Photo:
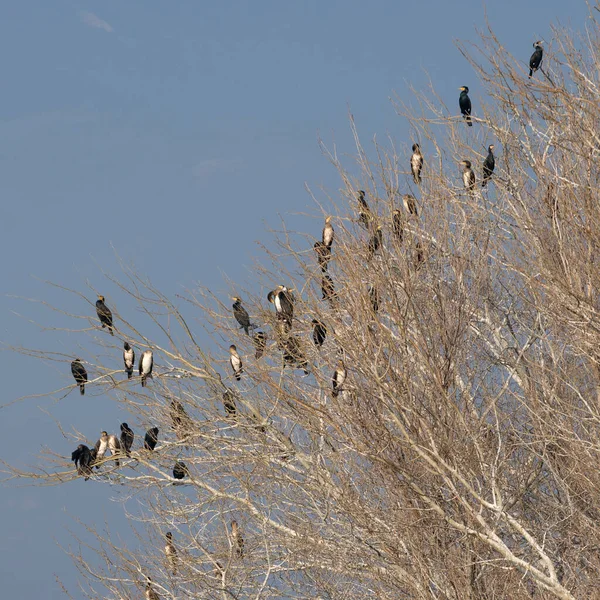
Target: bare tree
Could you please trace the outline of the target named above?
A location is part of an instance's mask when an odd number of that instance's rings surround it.
[[[257,267],[255,290],[232,289],[220,299],[206,290],[190,292],[181,307],[127,268],[118,289],[138,301],[146,321],[135,322],[118,311],[118,299],[108,298],[115,327],[114,338],[105,333],[96,359],[81,357],[88,369],[87,393],[100,389],[131,413],[137,437],[129,455],[104,456],[93,468],[76,468],[69,460],[71,450],[96,441],[75,433],[70,451],[47,455],[38,472],[11,472],[49,485],[87,476],[93,481],[124,484],[145,508],[130,517],[139,522],[144,551],[116,546],[109,535],[96,531],[97,546],[74,556],[89,585],[88,597],[127,598],[364,598],[393,599],[589,598],[598,596],[599,545],[600,319],[598,300],[600,226],[599,177],[600,130],[598,29],[594,14],[580,46],[563,30],[545,44],[542,68],[529,80],[526,46],[520,59],[509,56],[490,29],[482,34],[480,46],[462,48],[485,92],[472,96],[472,128],[461,117],[457,103],[447,110],[434,93],[422,97],[418,115],[398,102],[398,113],[409,119],[415,136],[401,145],[363,147],[356,131],[356,165],[344,166],[336,154],[324,148],[344,183],[332,212],[327,211],[301,247],[285,232],[266,249],[270,267]],[[145,388],[121,366],[124,340],[138,355],[152,349],[155,366]],[[241,330],[227,297],[241,301],[258,332]],[[326,260],[318,253],[323,221],[336,229]],[[481,188],[483,164],[491,144],[496,148],[495,168]],[[411,168],[412,144],[418,144],[424,160],[417,179]],[[159,431],[155,450],[143,449],[143,433],[153,426]],[[72,357],[52,355],[65,364],[65,389],[78,389],[67,370]],[[476,185],[464,187],[462,163],[474,168]],[[201,315],[202,343],[186,314]],[[293,304],[293,315],[276,304],[277,293]],[[78,317],[100,327],[89,305]],[[230,367],[231,346],[242,363]],[[314,324],[322,325],[317,344],[313,339]]]

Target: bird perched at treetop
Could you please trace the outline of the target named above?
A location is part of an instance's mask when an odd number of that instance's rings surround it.
[[[87,372],[80,359],[76,358],[71,364],[71,371],[74,378],[79,387],[81,396],[85,394],[85,385],[88,381],[88,377]]]
[[[112,313],[109,308],[105,304],[105,299],[103,295],[99,295],[96,303],[96,307],[97,315],[101,323],[103,328],[107,327],[111,335],[114,335],[113,328],[113,320]]]
[[[249,335],[249,329],[254,327],[251,323],[248,313],[242,305],[242,300],[238,297],[231,297],[234,302],[232,307],[234,316],[241,328],[243,328],[246,334]]]
[[[543,57],[543,49],[541,45],[543,41],[537,41],[533,43],[534,51],[530,58],[529,66],[530,68],[529,74],[529,78],[531,78],[534,72],[540,68]]]
[[[468,95],[469,89],[467,86],[463,86],[458,89],[462,91],[459,97],[459,106],[462,114],[468,125],[468,126],[472,126],[471,111],[472,107],[471,105],[471,101]]]

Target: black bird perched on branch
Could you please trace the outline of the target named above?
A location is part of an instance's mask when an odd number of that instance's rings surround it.
[[[253,337],[253,341],[255,348],[255,359],[258,360],[262,357],[266,348],[267,338],[265,333],[259,330]]]
[[[160,598],[157,592],[153,589],[150,576],[149,578],[148,576],[147,581],[145,593],[145,600],[160,600]]]
[[[469,89],[467,86],[460,87],[461,93],[459,99],[459,105],[461,113],[467,122],[468,126],[472,126],[471,111],[471,101],[468,95]]]
[[[482,187],[485,187],[488,182],[491,178],[495,168],[495,159],[493,153],[494,145],[488,145],[488,154],[484,161],[483,166],[483,174]]]
[[[92,468],[95,458],[95,453],[85,445],[81,444],[72,452],[71,459],[75,464],[78,474],[84,476],[84,479],[87,481],[92,473]]]
[[[74,378],[79,387],[81,396],[85,394],[85,385],[88,381],[88,377],[87,372],[80,359],[76,358],[71,364],[71,371]]]
[[[184,462],[180,461],[176,461],[173,470],[173,477],[179,480],[184,479],[189,473],[187,468]]]
[[[404,194],[402,197],[404,207],[407,212],[411,215],[418,216],[418,212],[416,200],[412,195],[408,194]]]
[[[423,156],[421,152],[419,144],[415,143],[412,147],[413,153],[411,157],[411,170],[415,184],[421,184],[421,176],[420,176],[423,164]]]
[[[335,305],[337,298],[333,281],[329,274],[325,273],[322,277],[321,287],[322,295],[322,299],[328,301],[332,307]]]
[[[236,521],[232,519],[231,526],[232,536],[234,539],[236,549],[236,553],[239,558],[243,558],[244,554],[244,540],[240,529]]]
[[[238,297],[231,297],[234,302],[232,307],[234,316],[241,328],[243,328],[246,334],[249,335],[249,329],[254,327],[251,323],[248,313],[242,305],[242,300]]]
[[[465,189],[471,193],[473,193],[475,186],[476,181],[475,174],[471,167],[471,162],[467,160],[463,160],[460,164],[463,165],[463,181]]]
[[[331,250],[325,243],[321,241],[317,241],[314,245],[314,249],[317,255],[318,264],[323,272],[327,271],[328,265],[331,258]]]
[[[285,286],[280,285],[268,294],[267,299],[275,306],[277,317],[283,320],[287,324],[288,328],[292,328],[293,314],[294,310],[293,303],[292,289],[288,290]]]
[[[154,451],[157,444],[159,431],[158,427],[155,427],[148,430],[145,435],[144,442],[144,450]]]
[[[327,329],[323,323],[316,319],[312,319],[312,324],[314,325],[312,338],[313,337],[314,344],[320,348],[323,344],[326,338]]]
[[[380,304],[380,297],[379,293],[377,289],[374,285],[369,285],[369,290],[368,288],[370,302],[374,313],[378,312]]]
[[[139,374],[141,377],[141,381],[142,387],[145,387],[147,382],[147,378],[152,378],[153,362],[153,353],[151,350],[147,350],[142,353],[140,358],[139,365]]]
[[[125,369],[128,375],[128,379],[132,379],[134,367],[135,361],[135,353],[133,349],[129,343],[126,340],[124,343],[123,358]]]
[[[223,394],[223,404],[227,418],[235,418],[237,415],[237,406],[233,394],[227,389]]]
[[[368,229],[372,220],[372,217],[370,209],[365,199],[365,190],[358,190],[357,200],[359,205],[358,209],[359,215],[359,221]]]
[[[108,307],[104,303],[105,299],[103,295],[99,295],[96,304],[96,309],[98,317],[101,323],[103,328],[107,327],[111,335],[114,335],[113,328],[113,320],[112,313]]]
[[[383,237],[382,228],[379,224],[371,237],[368,243],[368,254],[370,259],[379,250],[383,242]]]
[[[530,69],[529,74],[529,78],[531,78],[534,72],[540,68],[543,57],[543,49],[541,45],[543,41],[536,41],[533,45],[534,51],[530,58],[529,65]]]
[[[233,370],[234,375],[237,381],[241,381],[241,374],[243,371],[243,364],[241,359],[234,344],[229,347],[230,359],[230,363]]]
[[[341,390],[342,386],[346,379],[347,373],[343,360],[339,360],[332,379],[332,397],[336,398]]]
[[[122,423],[120,426],[121,431],[120,440],[121,447],[127,456],[130,456],[130,452],[134,439],[134,432],[130,428],[127,423]]]

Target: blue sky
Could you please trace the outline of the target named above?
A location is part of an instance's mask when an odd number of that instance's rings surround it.
[[[85,309],[74,298],[42,283],[49,280],[95,297],[86,285],[118,295],[103,278],[102,270],[119,274],[115,254],[132,263],[168,296],[200,283],[225,296],[224,275],[248,285],[251,257],[260,255],[256,240],[268,242],[267,225],[277,226],[279,213],[296,229],[320,231],[322,224],[294,213],[320,215],[304,188],[306,182],[324,200],[320,185],[334,195],[341,182],[319,150],[317,136],[346,153],[354,152],[346,113],[350,107],[365,142],[376,133],[410,144],[408,124],[396,116],[388,97],[395,93],[410,102],[409,84],[425,89],[428,73],[441,96],[458,111],[458,86],[469,85],[475,113],[479,86],[453,41],[476,39],[475,26],[484,27],[484,5],[478,2],[308,1],[223,2],[126,0],[69,1],[28,0],[1,4],[0,33],[0,165],[1,341],[70,353],[86,340],[81,335],[40,331],[29,320],[60,326],[68,322],[61,315],[12,296],[34,298],[80,312]],[[57,575],[74,590],[77,572],[57,544],[69,545],[67,526],[81,533],[73,517],[124,528],[125,521],[111,489],[78,481],[54,488],[0,487],[1,595],[25,600],[63,598],[53,576]],[[0,458],[19,464],[30,463],[43,446],[67,455],[72,449],[53,423],[55,418],[93,436],[102,428],[116,430],[123,417],[105,397],[71,394],[66,399],[38,398],[2,409]],[[587,16],[585,4],[550,1],[541,3],[508,1],[488,5],[486,18],[509,51],[527,61],[537,38],[551,39],[550,23],[560,22],[581,31]],[[44,365],[4,350],[1,356],[5,403],[25,394],[39,394],[70,383],[68,367],[61,363]]]

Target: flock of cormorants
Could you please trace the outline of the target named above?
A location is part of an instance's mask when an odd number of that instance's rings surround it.
[[[277,322],[277,344],[283,354],[283,364],[303,369],[308,375],[308,362],[302,353],[299,339],[291,333],[294,313],[293,289],[280,285],[268,293],[267,300],[275,306]],[[120,467],[119,456],[130,456],[135,434],[127,423],[122,423],[120,438],[103,430],[93,449],[81,443],[71,456],[79,475],[88,481],[94,466],[97,470],[107,450],[111,452],[116,467]],[[320,241],[315,242],[314,247],[321,273],[322,298],[335,307],[337,299],[333,282],[328,270],[335,234],[330,216],[326,216]],[[369,259],[378,252],[383,242],[382,225],[373,226],[374,219],[362,189],[357,192],[358,220],[371,234],[366,248]],[[178,438],[182,439],[190,430],[191,422],[180,402],[172,400],[171,415]],[[256,329],[239,297],[233,297],[233,316],[247,335]],[[424,159],[419,143],[413,143],[410,161],[411,173],[415,184],[420,185]],[[113,315],[100,294],[96,303],[96,311],[102,327],[114,336]],[[152,350],[145,350],[137,364],[142,387],[146,386],[148,378],[152,378],[153,360]],[[332,377],[332,397],[338,397],[347,378],[347,371],[343,360],[339,358]],[[71,364],[71,372],[83,396],[89,375],[80,359],[76,357]],[[460,86],[459,109],[468,126],[473,126],[468,86]],[[494,145],[489,145],[487,155],[483,163],[482,188],[491,180],[495,168]],[[172,532],[166,532],[165,552],[172,575],[177,574],[177,551],[173,543]],[[232,344],[229,348],[229,360],[235,379],[240,382],[244,367],[236,346]],[[464,188],[470,193],[475,193],[476,179],[470,160],[462,160]],[[543,56],[542,41],[536,41],[529,63],[529,79],[540,68]],[[135,352],[131,345],[124,341],[123,360],[128,379],[132,379],[135,362]],[[324,344],[327,334],[327,327],[317,319],[313,319],[312,341],[319,349]],[[392,214],[392,230],[401,243],[404,235],[404,218],[400,210],[395,209]],[[265,332],[259,331],[252,334],[256,360],[264,356],[267,340]],[[244,540],[237,523],[234,519],[231,523],[231,531],[239,558],[244,556]],[[233,394],[227,389],[223,395],[223,404],[227,418],[236,417],[237,409]],[[143,445],[145,451],[153,452],[157,444],[159,429],[155,426],[146,432]],[[417,199],[406,193],[402,197],[404,209],[409,217],[418,217]],[[186,464],[178,460],[173,467],[173,478],[180,481],[190,474]],[[379,295],[375,286],[369,286],[369,296],[374,313],[379,310]],[[147,577],[146,599],[158,600],[158,596],[152,587],[151,579]],[[423,261],[423,251],[417,241],[417,264]]]

